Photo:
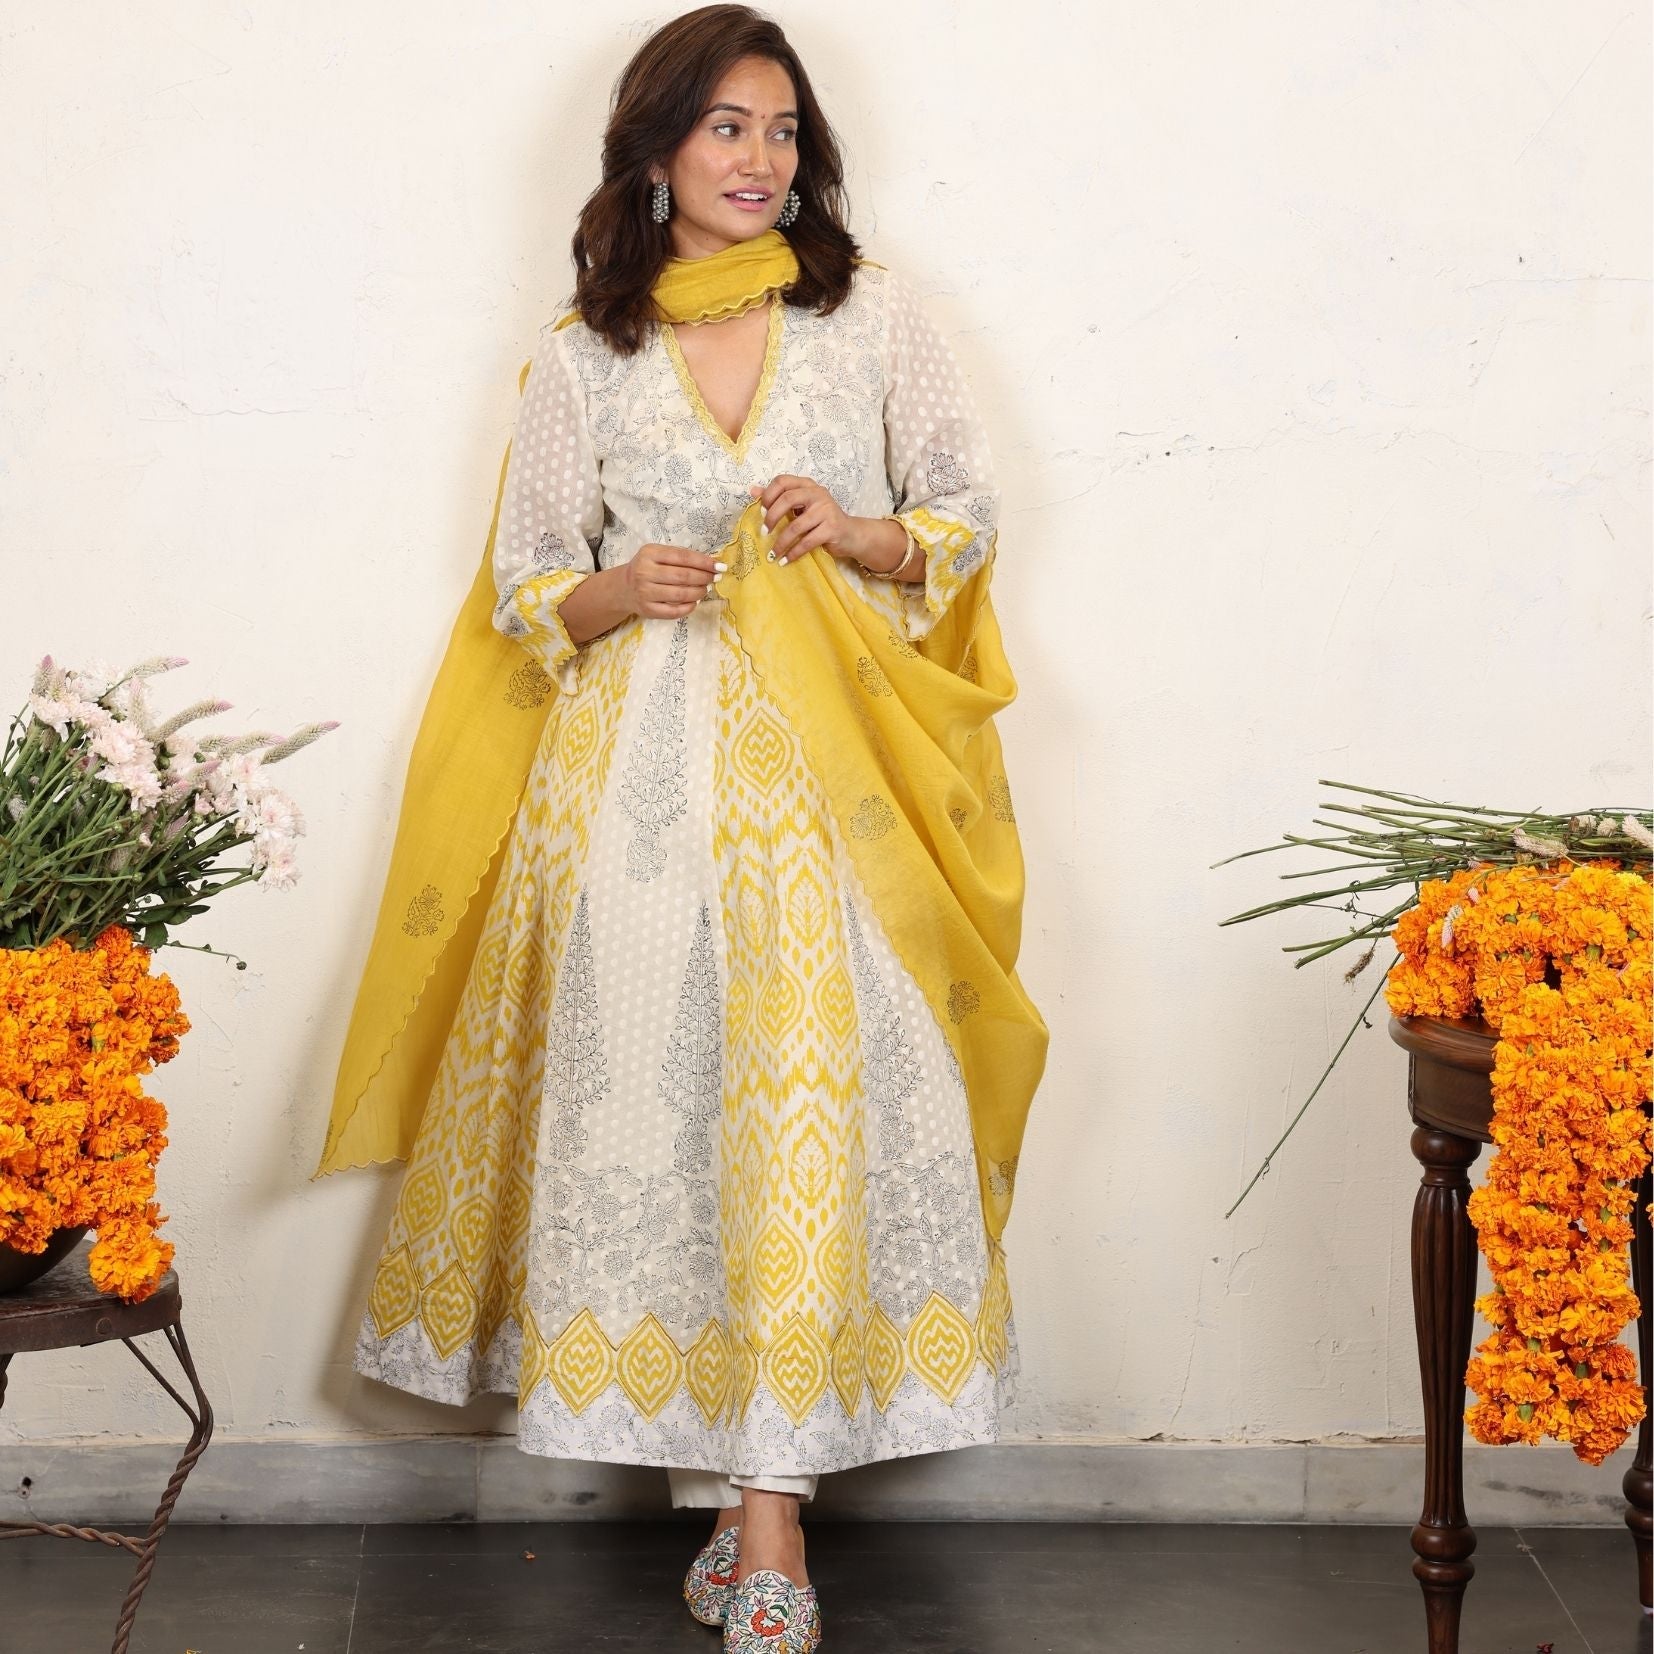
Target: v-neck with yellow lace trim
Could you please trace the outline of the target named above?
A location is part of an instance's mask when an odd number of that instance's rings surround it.
[[[777,295],[771,299],[765,351],[759,379],[738,437],[732,439],[711,413],[693,377],[673,325],[662,323],[661,337],[681,388],[699,423],[727,454],[738,463],[744,461],[763,416],[778,368],[782,344],[784,304]]]

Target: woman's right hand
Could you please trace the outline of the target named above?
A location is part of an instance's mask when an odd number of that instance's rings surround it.
[[[710,591],[713,578],[726,567],[708,554],[677,545],[644,543],[624,565],[626,599],[632,614],[647,618],[678,618],[691,612]]]

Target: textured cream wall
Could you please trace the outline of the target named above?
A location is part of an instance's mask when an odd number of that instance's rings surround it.
[[[1001,720],[1029,869],[1022,975],[1054,1035],[1007,1239],[1025,1382],[1009,1431],[1021,1439],[1303,1440],[1407,1435],[1421,1428],[1408,1297],[1405,1060],[1377,1020],[1353,1045],[1278,1166],[1231,1223],[1220,1215],[1341,1038],[1374,978],[1340,980],[1348,955],[1296,973],[1280,946],[1316,933],[1308,921],[1217,927],[1220,918],[1299,887],[1276,879],[1306,856],[1211,862],[1311,825],[1323,775],[1519,807],[1649,799],[1649,7],[1642,3],[1124,5],[845,4],[784,12],[849,150],[854,222],[870,253],[913,276],[968,367],[998,447],[1008,508],[995,592],[1022,695]],[[310,819],[295,892],[237,891],[183,935],[249,958],[245,974],[201,953],[163,953],[196,1026],[157,1084],[174,1122],[161,1177],[195,1348],[225,1436],[514,1429],[507,1397],[451,1411],[355,1378],[349,1344],[397,1180],[369,1171],[308,1183],[422,698],[481,550],[523,359],[568,287],[572,215],[592,184],[609,83],[661,11],[503,1],[463,14],[434,5],[0,4],[0,316],[0,709],[19,702],[37,657],[188,655],[166,704],[223,693],[247,728],[339,716],[344,726],[285,772]],[[0,1443],[97,1433],[176,1436],[172,1407],[118,1347],[18,1361]]]

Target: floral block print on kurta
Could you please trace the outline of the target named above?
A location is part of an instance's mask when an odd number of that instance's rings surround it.
[[[927,552],[926,582],[908,591],[845,567],[861,597],[917,639],[985,559],[998,509],[988,449],[953,360],[909,288],[888,270],[861,265],[849,300],[831,317],[774,304],[762,381],[740,439],[716,428],[667,329],[633,359],[614,354],[579,321],[541,333],[507,470],[495,555],[501,631],[518,639],[558,686],[507,842],[474,959],[412,1152],[356,1343],[357,1369],[411,1392],[458,1404],[485,1390],[516,1394],[521,1448],[549,1456],[707,1468],[738,1475],[815,1473],[995,1439],[1019,1369],[1004,1252],[984,1226],[963,1077],[945,1034],[870,905],[805,750],[745,652],[728,604],[714,595],[681,620],[633,619],[577,649],[555,609],[580,580],[652,541],[715,549],[748,502],[747,486],[783,472],[813,476],[855,515],[897,514]]]

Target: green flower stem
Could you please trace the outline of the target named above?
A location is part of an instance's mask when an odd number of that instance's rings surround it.
[[[1230,1218],[1261,1178],[1267,1174],[1276,1155],[1299,1123],[1358,1028],[1364,1025],[1367,1011],[1384,987],[1388,972],[1387,968],[1311,1092],[1251,1178],[1235,1202],[1225,1214],[1225,1219]]]

